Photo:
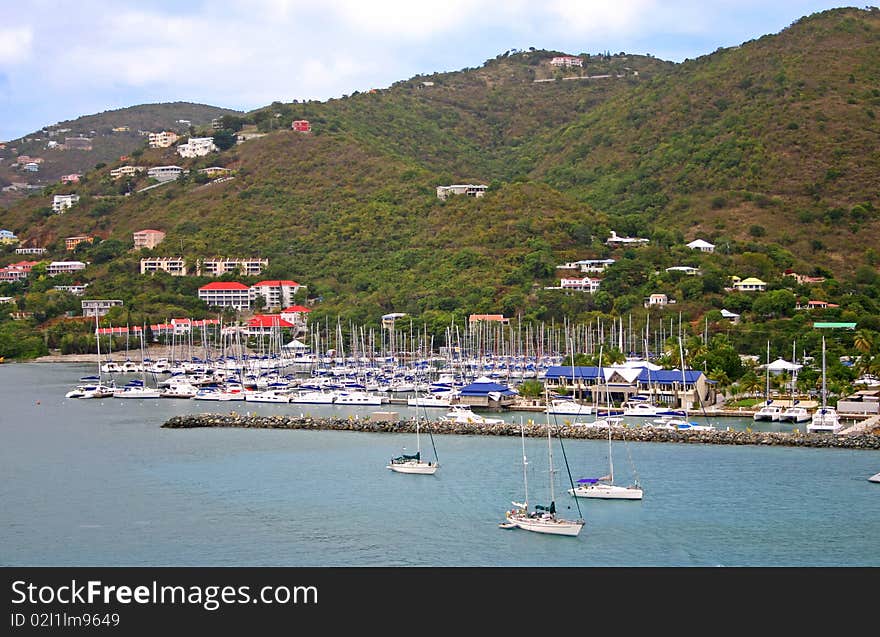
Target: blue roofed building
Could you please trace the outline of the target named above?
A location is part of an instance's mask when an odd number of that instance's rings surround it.
[[[472,383],[463,387],[459,391],[459,403],[475,407],[498,408],[508,406],[514,403],[518,395],[516,391],[505,385],[500,384],[486,377],[479,377]]]

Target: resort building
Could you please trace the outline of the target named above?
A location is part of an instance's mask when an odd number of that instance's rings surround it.
[[[615,263],[615,259],[590,259],[571,262],[556,266],[559,269],[575,270],[586,273],[599,273],[603,272],[611,265]]]
[[[619,237],[616,232],[612,230],[610,238],[606,240],[606,244],[613,247],[616,246],[629,245],[636,246],[649,243],[649,239],[633,237]]]
[[[238,310],[245,310],[249,309],[251,296],[249,287],[237,282],[213,282],[199,288],[198,293],[199,299],[205,302],[207,305],[217,307],[229,307]]]
[[[178,179],[184,171],[181,167],[172,165],[160,166],[151,168],[147,170],[147,176],[156,179],[160,182],[164,182]]]
[[[216,257],[218,258],[200,260],[196,266],[196,275],[201,276],[220,276],[227,273],[235,273],[245,276],[257,276],[261,274],[263,269],[268,267],[269,263],[268,259],[253,258],[243,259]]]
[[[149,146],[152,148],[164,148],[169,147],[177,141],[179,137],[176,133],[169,131],[165,131],[158,133],[149,133]]]
[[[84,292],[88,284],[74,285],[67,285],[53,286],[55,290],[67,292],[77,296],[81,296]]]
[[[173,276],[186,276],[187,272],[185,259],[181,257],[153,257],[140,259],[140,274],[159,272],[166,272]]]
[[[666,294],[658,293],[654,293],[656,294],[651,294],[649,298],[645,301],[644,306],[646,308],[658,307],[661,308],[672,302],[668,298]]]
[[[296,326],[285,320],[278,314],[272,314],[268,315],[254,315],[248,322],[245,334],[250,335],[267,335],[272,334],[283,328],[295,328]]]
[[[733,288],[738,291],[746,292],[757,291],[765,291],[767,286],[766,282],[754,277],[750,277],[741,280],[737,277],[733,277],[734,281],[733,284]]]
[[[574,66],[583,67],[583,61],[581,58],[572,56],[559,56],[551,58],[550,65],[557,67],[570,67]]]
[[[83,313],[83,316],[98,317],[106,315],[112,307],[123,306],[123,301],[116,299],[94,299],[92,300],[82,300],[81,305]]]
[[[715,245],[701,239],[698,239],[686,244],[689,248],[703,252],[708,253],[714,253]]]
[[[54,195],[52,207],[53,212],[57,213],[61,213],[66,209],[71,207],[80,200],[80,196],[76,194],[67,194],[65,195]]]
[[[293,297],[303,286],[292,280],[266,280],[258,283],[251,287],[251,301],[255,300],[259,296],[265,300],[264,307],[269,308],[276,308],[285,307],[290,305]]]
[[[191,158],[203,156],[218,150],[213,141],[212,137],[197,138],[193,137],[185,144],[178,145],[177,149],[180,156],[186,158]]]
[[[140,166],[125,165],[117,168],[110,171],[110,176],[115,179],[121,177],[133,177],[138,173],[143,172],[147,168]]]
[[[483,197],[489,186],[482,184],[457,184],[446,186],[436,186],[437,197],[444,201],[450,194],[459,195],[464,195],[472,197]]]
[[[65,247],[67,251],[71,251],[75,249],[80,243],[89,242],[93,242],[93,237],[89,236],[74,236],[65,238]]]
[[[68,273],[81,270],[85,268],[87,264],[80,261],[52,261],[47,267],[47,274],[50,276],[55,276],[61,274]]]
[[[133,232],[133,240],[135,248],[147,248],[151,249],[162,242],[167,234],[164,231],[149,229]]]
[[[280,313],[281,318],[291,324],[298,327],[305,327],[307,320],[307,315],[312,311],[308,308],[301,305],[294,305],[283,309]]]
[[[16,254],[29,255],[41,255],[45,253],[47,249],[43,247],[23,247],[21,248],[16,248],[15,251]]]

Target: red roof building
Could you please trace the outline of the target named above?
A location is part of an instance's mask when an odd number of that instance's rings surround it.
[[[258,294],[264,298],[266,308],[282,308],[290,305],[293,297],[303,286],[292,280],[267,280],[256,283],[251,289],[253,300]]]
[[[205,302],[207,305],[217,307],[229,307],[238,310],[245,310],[250,308],[251,296],[251,289],[243,284],[235,282],[212,282],[199,288],[198,293],[199,299]]]

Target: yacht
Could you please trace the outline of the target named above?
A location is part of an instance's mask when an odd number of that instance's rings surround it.
[[[474,413],[468,405],[453,405],[449,412],[439,420],[446,423],[469,424],[475,424],[488,425],[501,424],[505,422],[503,419],[486,417]]]
[[[805,422],[811,420],[811,416],[806,408],[798,406],[789,407],[780,415],[779,420],[783,422],[792,422],[796,423]]]
[[[278,403],[290,403],[290,396],[288,392],[278,389],[267,389],[267,390],[251,392],[246,392],[244,399],[247,402]]]
[[[835,408],[827,405],[817,409],[812,416],[810,423],[806,427],[807,432],[812,433],[838,433],[843,427],[839,420],[838,414]]]
[[[762,406],[758,411],[753,414],[753,421],[771,421],[776,422],[780,420],[783,413],[782,407],[780,406],[767,403]]]
[[[571,399],[563,398],[551,399],[550,405],[548,406],[547,413],[551,415],[571,415],[575,416],[586,415],[591,415],[593,412],[593,407],[590,405],[585,405],[577,402]]]
[[[336,399],[335,393],[331,392],[327,392],[320,390],[312,390],[308,391],[301,391],[291,396],[290,403],[307,404],[332,404]]]

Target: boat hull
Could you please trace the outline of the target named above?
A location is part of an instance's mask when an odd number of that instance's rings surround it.
[[[868,481],[875,483],[880,483],[880,472],[878,472],[878,473],[868,478]]]
[[[439,466],[437,464],[421,462],[405,462],[403,463],[392,463],[386,466],[389,469],[395,472],[408,474],[433,475]]]
[[[524,514],[512,514],[508,513],[506,517],[507,522],[513,524],[517,527],[524,530],[545,534],[568,536],[571,537],[578,536],[585,523],[580,522],[561,520],[557,518],[534,517]]]
[[[642,500],[643,496],[643,490],[635,487],[626,487],[614,485],[593,485],[586,487],[576,487],[567,491],[575,497],[601,499]]]

